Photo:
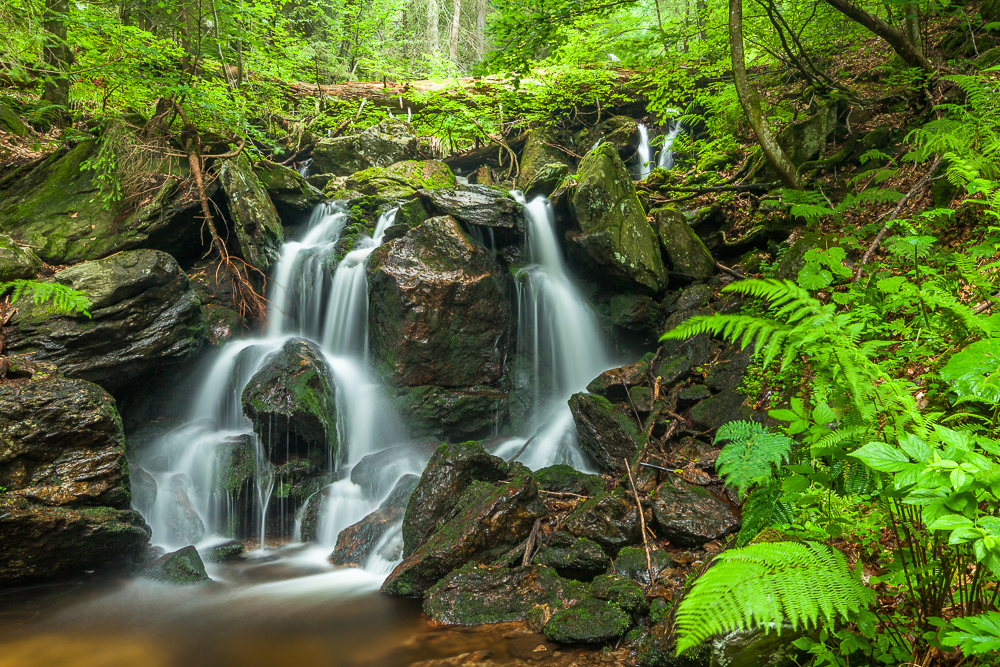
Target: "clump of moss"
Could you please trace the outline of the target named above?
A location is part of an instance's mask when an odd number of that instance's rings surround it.
[[[579,602],[571,608],[556,612],[544,627],[544,633],[549,640],[564,644],[597,644],[615,640],[627,632],[632,625],[630,616],[616,606],[603,600],[590,599]]]

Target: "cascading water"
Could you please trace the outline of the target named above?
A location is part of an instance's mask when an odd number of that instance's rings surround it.
[[[664,136],[663,141],[657,161],[657,166],[662,169],[669,170],[673,168],[675,164],[674,155],[672,148],[673,144],[681,130],[682,126],[680,119],[676,119],[671,122],[668,132]]]
[[[640,138],[640,142],[637,150],[638,164],[638,172],[640,180],[642,180],[649,176],[653,169],[654,165],[652,155],[649,135],[647,127],[642,123],[638,123],[637,126]]]

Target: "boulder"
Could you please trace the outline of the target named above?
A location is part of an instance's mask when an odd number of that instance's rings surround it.
[[[634,159],[641,140],[637,121],[627,116],[613,116],[604,120],[588,131],[582,132],[577,136],[580,150],[592,150],[598,142],[613,146],[623,161]]]
[[[414,437],[432,437],[438,440],[461,441],[488,436],[494,433],[507,416],[507,393],[488,387],[461,390],[430,386],[402,387],[389,390],[391,403],[407,427],[407,432]]]
[[[192,288],[200,300],[202,313],[204,319],[208,343],[214,346],[223,344],[239,333],[245,330],[246,326],[235,308],[236,300],[232,275],[220,263],[219,259],[205,259],[194,264],[187,272]]]
[[[376,500],[384,497],[395,487],[396,481],[401,475],[408,473],[419,473],[424,470],[436,447],[428,445],[414,443],[392,447],[364,457],[353,466],[350,477],[352,482],[363,488],[367,497]]]
[[[565,179],[572,174],[572,169],[568,164],[549,162],[538,167],[529,181],[524,184],[524,196],[529,201],[538,196],[547,196],[556,191]]]
[[[551,126],[538,128],[530,132],[521,160],[520,167],[516,182],[516,187],[521,190],[526,190],[534,182],[537,186],[537,178],[541,172],[564,168],[572,169],[573,163],[567,153],[555,147],[568,138],[561,134],[557,128]],[[555,166],[547,169],[548,164]]]
[[[224,160],[217,169],[219,178],[228,206],[230,230],[235,234],[240,256],[248,263],[265,273],[276,264],[283,238],[283,228],[277,212],[258,176],[254,172],[246,153],[238,157]]]
[[[123,251],[143,248],[161,250],[183,259],[193,258],[201,254],[206,245],[201,236],[200,205],[194,184],[185,167],[171,160],[173,172],[169,174],[166,160],[152,177],[153,193],[147,202],[130,211],[107,210],[100,195],[96,170],[81,169],[82,163],[96,155],[96,140],[87,140],[71,148],[55,152],[40,162],[23,168],[21,173],[0,184],[0,230],[20,242],[32,246],[39,257],[50,264],[61,265],[97,259]],[[211,197],[218,189],[217,181],[209,180],[206,194]]]
[[[585,537],[576,538],[562,531],[550,535],[545,544],[534,556],[534,562],[555,569],[561,576],[572,579],[588,580],[607,571],[609,559],[597,543]]]
[[[114,399],[99,386],[85,381],[63,377],[48,366],[30,378],[0,382],[0,487],[5,487],[7,496],[50,506],[104,506],[122,509],[130,508],[131,496],[121,419],[116,409]]]
[[[191,502],[187,492],[190,483],[183,474],[176,474],[170,480],[168,488],[163,493],[173,501],[166,504],[166,523],[167,533],[164,537],[169,544],[181,544],[185,543],[194,544],[199,542],[205,537],[205,527],[202,519]]]
[[[608,288],[654,294],[662,292],[667,286],[667,272],[662,260],[657,235],[647,221],[627,169],[612,146],[604,145],[587,154],[580,165],[577,188],[572,201],[572,206],[581,231],[568,234],[570,259],[593,272],[594,277]]]
[[[613,403],[620,403],[628,400],[628,391],[635,387],[648,385],[650,380],[650,364],[655,355],[650,352],[637,362],[604,371],[587,386],[587,392],[606,398]]]
[[[821,107],[810,117],[787,126],[777,137],[778,141],[792,162],[796,165],[800,165],[810,159],[821,156],[830,134],[836,129],[839,109],[835,102]]]
[[[649,609],[649,603],[644,592],[634,580],[622,574],[603,574],[594,579],[590,588],[591,595],[595,598],[607,601],[625,612],[633,614],[645,614]]]
[[[396,567],[383,584],[382,592],[405,596],[420,596],[448,573],[468,563],[488,564],[521,545],[531,532],[535,521],[545,515],[545,508],[539,497],[537,486],[526,468],[515,463],[506,485],[474,482],[466,488],[457,504],[454,517],[445,523]],[[409,518],[413,498],[407,509]]]
[[[364,169],[377,166],[386,166],[404,160],[411,160],[418,157],[417,146],[417,139],[408,123],[394,119],[368,129],[356,135],[329,139],[321,139],[314,149],[311,170],[318,174],[331,174],[337,176],[346,176]]]
[[[473,482],[495,482],[506,478],[510,467],[504,460],[487,453],[479,443],[469,442],[461,444],[444,444],[437,448],[420,477],[420,481],[409,500],[403,522],[404,556],[409,556],[436,530],[451,518],[463,491]]]
[[[315,343],[302,339],[292,338],[268,357],[244,388],[241,399],[244,413],[254,424],[254,429],[266,448],[273,463],[282,464],[294,455],[309,459],[319,453],[325,457],[327,451],[335,462],[339,460],[339,443],[337,434],[336,387],[332,373],[319,347]]]
[[[636,424],[635,417],[627,405],[616,406],[602,396],[585,393],[578,393],[570,397],[569,404],[576,427],[579,447],[595,461],[602,472],[621,475],[626,469],[625,460],[632,460],[646,440],[645,435]]]
[[[671,271],[692,280],[707,281],[715,274],[715,260],[700,238],[688,224],[684,215],[675,209],[669,208],[660,208],[651,212],[663,251],[669,261]]]
[[[294,169],[265,160],[255,164],[253,168],[255,174],[266,191],[282,221],[287,225],[295,224],[306,221],[311,211],[326,199],[321,191],[312,185],[298,172]]]
[[[547,491],[562,493],[573,493],[579,495],[592,496],[597,494],[604,490],[604,483],[599,475],[591,475],[577,471],[569,465],[558,464],[534,471],[534,476],[540,488]]]
[[[511,315],[506,278],[488,251],[467,236],[453,217],[446,216],[429,219],[399,239],[384,244],[373,252],[368,261],[370,339],[373,358],[389,383],[399,386],[435,385],[441,387],[466,387],[493,383],[502,377],[511,325]]]
[[[114,394],[123,394],[139,382],[148,383],[158,375],[188,362],[203,346],[205,331],[199,300],[191,288],[188,278],[171,256],[157,250],[135,250],[72,266],[56,274],[57,282],[84,293],[89,299],[91,316],[57,316],[45,305],[38,306],[26,297],[17,302],[18,312],[7,331],[7,346],[10,351],[31,356],[34,360],[53,363],[68,377],[93,381]]]
[[[614,571],[644,586],[650,586],[666,570],[671,566],[672,562],[670,555],[665,551],[658,549],[651,549],[649,563],[647,563],[645,549],[638,547],[624,547],[614,561]],[[653,581],[650,580],[649,564],[652,566]]]
[[[11,108],[0,102],[0,129],[13,135],[19,137],[24,137],[28,136],[29,132],[28,128],[17,114]]]
[[[736,512],[729,503],[713,494],[706,488],[689,483],[671,474],[657,491],[653,503],[653,514],[660,535],[677,545],[686,546],[698,546],[709,541],[719,539],[737,531],[740,526],[740,520]]]
[[[419,478],[414,475],[404,475],[397,483],[386,499],[377,510],[358,522],[340,532],[335,548],[329,558],[332,564],[338,566],[363,566],[374,549],[385,534],[402,520],[410,497],[418,484]]]
[[[632,620],[629,615],[618,607],[604,600],[592,599],[585,599],[567,609],[556,612],[545,625],[543,631],[549,640],[563,644],[599,644],[612,641],[624,635],[633,625]]]
[[[428,590],[423,606],[425,612],[435,623],[469,625],[523,621],[534,607],[544,605],[553,610],[562,609],[587,596],[585,584],[562,579],[548,567],[524,566],[511,568],[493,567],[466,567],[451,573]]]
[[[3,537],[3,557],[0,561],[0,588],[12,585],[52,579],[85,570],[115,566],[125,569],[130,559],[139,559],[152,533],[137,511],[98,507],[54,508],[0,498],[0,533]]]
[[[149,516],[154,506],[158,490],[155,478],[138,465],[129,463],[129,476],[132,500],[132,506],[145,516]]]
[[[691,408],[690,416],[695,425],[702,430],[713,430],[731,421],[753,419],[754,411],[745,405],[746,397],[740,393],[738,387],[731,387],[700,402]]]
[[[0,234],[0,283],[20,279],[33,279],[42,267],[42,262],[31,249],[17,245],[10,236]]]
[[[436,161],[402,161],[383,167],[375,166],[352,174],[346,181],[342,191],[332,191],[329,187],[326,194],[334,199],[354,199],[353,193],[375,197],[380,200],[407,199],[412,197],[421,189],[448,188],[456,186],[456,180],[449,167],[442,162]]]
[[[720,391],[741,386],[747,369],[751,363],[754,353],[754,345],[744,347],[732,346],[724,350],[719,359],[711,368],[705,378],[705,384],[713,390]]]
[[[815,641],[817,631],[802,627],[795,629],[788,624],[781,628],[781,633],[777,632],[774,624],[766,624],[750,629],[734,631],[711,638],[705,642],[712,658],[712,664],[722,667],[793,667],[807,663],[809,656],[808,652],[795,646],[794,641],[812,634]]]
[[[525,223],[521,205],[517,203],[509,192],[498,187],[482,185],[460,185],[456,187],[430,190],[422,190],[418,193],[427,210],[434,216],[450,215],[462,223],[486,227],[520,231],[524,231]]]
[[[605,492],[583,502],[567,519],[565,525],[567,531],[573,535],[587,538],[601,545],[607,553],[613,556],[623,547],[641,542],[642,538],[638,513],[633,503]]]
[[[246,547],[243,543],[236,540],[229,540],[219,544],[206,548],[201,554],[203,561],[213,563],[223,562],[238,559],[246,552]]]
[[[195,546],[187,546],[177,551],[163,555],[152,562],[143,571],[143,576],[169,584],[188,584],[199,583],[210,580],[205,570],[204,564]]]

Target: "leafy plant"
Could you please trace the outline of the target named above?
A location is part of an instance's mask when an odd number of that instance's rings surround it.
[[[782,463],[787,457],[794,442],[791,438],[769,431],[756,422],[744,421],[734,421],[726,424],[719,428],[714,442],[726,442],[717,459],[716,466],[719,475],[724,478],[727,484],[736,488],[742,496],[751,485],[771,477],[774,468]]]
[[[58,313],[72,314],[77,313],[90,318],[90,302],[85,293],[55,282],[43,282],[31,280],[15,280],[7,282],[0,283],[0,294],[11,291],[10,299],[12,303],[27,295],[31,294],[35,305],[43,306],[50,302],[53,310]]]

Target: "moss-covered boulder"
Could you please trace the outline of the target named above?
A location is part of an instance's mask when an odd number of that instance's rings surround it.
[[[425,613],[438,623],[469,625],[523,621],[535,606],[546,606],[551,610],[563,609],[587,596],[586,585],[561,578],[551,568],[535,566],[507,568],[469,566],[451,573],[428,590],[423,605]]]
[[[578,146],[582,150],[592,150],[598,142],[611,145],[616,149],[623,161],[634,158],[641,140],[637,121],[627,116],[610,116],[589,130],[580,132],[576,137]]]
[[[563,644],[599,644],[612,641],[624,635],[633,625],[632,620],[628,614],[615,605],[603,600],[595,599],[585,599],[567,609],[556,612],[545,625],[543,631],[548,639]]]
[[[459,185],[455,187],[427,190],[422,190],[418,193],[427,211],[434,215],[450,215],[460,222],[484,227],[523,231],[525,227],[525,223],[521,206],[508,191],[498,187],[482,185]]]
[[[201,553],[202,561],[207,562],[216,563],[229,561],[239,559],[246,551],[246,547],[242,542],[235,540],[227,540],[227,541],[205,548]]]
[[[10,236],[0,234],[0,283],[18,279],[25,279],[34,278],[42,266],[42,262],[31,249],[16,244]]]
[[[399,479],[387,498],[383,501],[377,510],[358,522],[341,531],[334,550],[328,559],[335,566],[356,566],[363,567],[375,548],[386,533],[397,525],[404,516],[408,501],[420,479],[414,475],[405,475]],[[396,540],[393,546],[393,553],[380,554],[390,563],[397,559],[402,545],[401,540]]]
[[[238,293],[234,294],[234,284],[232,276],[216,257],[202,260],[194,264],[187,272],[192,287],[201,302],[201,309],[205,324],[207,342],[212,345],[222,345],[236,335],[246,330],[247,326],[236,309]]]
[[[531,532],[535,521],[545,514],[545,508],[539,497],[537,486],[526,468],[515,463],[506,484],[492,484],[484,482],[474,482],[466,488],[459,500],[453,517],[441,526],[391,573],[382,587],[383,592],[405,596],[420,596],[447,574],[467,563],[488,564],[521,545]]]
[[[664,254],[669,262],[671,272],[693,280],[706,281],[713,276],[715,269],[715,260],[700,238],[688,224],[684,215],[678,210],[671,208],[660,208],[651,212]]]
[[[604,490],[604,483],[599,475],[593,475],[580,472],[568,465],[562,464],[545,467],[534,472],[535,479],[541,489],[548,491],[560,493],[573,493],[579,495],[592,496]]]
[[[607,571],[609,560],[600,545],[586,537],[574,537],[568,533],[560,531],[548,537],[544,545],[534,556],[535,563],[553,568],[562,576],[572,579],[588,580]]]
[[[754,411],[749,407],[745,405],[746,396],[739,392],[739,387],[731,387],[700,402],[691,408],[690,416],[692,421],[702,430],[714,430],[727,423],[733,421],[751,420],[754,416]]]
[[[722,538],[737,531],[740,526],[740,520],[734,508],[725,500],[711,493],[707,488],[695,485],[671,475],[656,492],[653,505],[653,515],[660,534],[673,543],[684,546],[697,546],[709,541]]]
[[[466,390],[450,389],[432,386],[390,388],[391,401],[407,428],[407,432],[413,437],[432,437],[438,440],[461,441],[489,436],[507,417],[507,393],[489,387],[473,388]]]
[[[367,168],[379,166],[386,166],[399,161],[416,159],[418,155],[417,139],[408,123],[394,119],[368,129],[356,135],[326,139],[321,139],[314,149],[311,170],[317,174],[331,174],[337,176],[346,176]]]
[[[133,510],[102,507],[48,507],[14,499],[0,497],[0,533],[3,537],[3,557],[0,561],[0,587],[49,580],[91,569],[126,568],[130,559],[139,559],[152,533],[139,513]]]
[[[602,472],[617,474],[625,473],[626,467],[625,460],[632,460],[646,440],[645,435],[637,425],[634,415],[630,414],[629,406],[612,404],[609,400],[601,396],[587,393],[578,393],[570,397],[569,404],[576,425],[579,447],[595,461]]]
[[[7,105],[0,103],[0,130],[4,131],[19,137],[26,137],[29,133],[28,128],[18,115]]]
[[[7,345],[11,351],[31,356],[34,360],[54,363],[68,377],[93,381],[119,397],[137,387],[155,382],[159,375],[187,362],[202,348],[206,334],[199,299],[191,289],[188,278],[169,254],[153,250],[138,250],[119,253],[105,259],[78,264],[56,274],[55,281],[86,294],[90,301],[91,316],[56,316],[47,305],[36,305],[29,297],[17,301],[18,312],[7,331]]]
[[[292,457],[311,458],[318,453],[324,457],[328,454],[335,462],[339,460],[339,444],[336,426],[336,387],[332,373],[321,351],[315,343],[302,339],[292,338],[266,359],[244,389],[241,397],[243,412],[252,422],[273,463],[284,464]]]
[[[521,190],[525,190],[538,179],[539,173],[547,170],[564,168],[571,171],[573,165],[573,161],[566,152],[557,148],[561,143],[568,141],[569,137],[553,126],[536,128],[530,132],[520,163],[520,168],[516,181],[516,187]]]
[[[616,573],[623,575],[645,586],[649,586],[656,581],[662,573],[670,567],[672,563],[670,555],[665,551],[658,549],[652,549],[649,554],[649,561],[647,562],[645,549],[638,547],[624,547],[614,561],[614,569]],[[652,581],[650,577],[650,565],[652,569]]]
[[[122,424],[112,397],[97,385],[84,381],[63,377],[50,366],[36,366],[31,377],[0,382],[0,487],[6,488],[5,495],[51,506],[103,506],[125,509],[130,507],[131,495]],[[15,356],[13,365],[20,366]]]
[[[0,183],[0,231],[9,234],[16,240],[33,247],[40,258],[52,264],[68,264],[97,259],[122,251],[143,248],[162,250],[182,259],[192,258],[201,254],[206,243],[201,234],[200,206],[194,185],[185,168],[173,160],[170,174],[166,163],[151,179],[158,185],[150,199],[134,210],[124,212],[115,207],[105,209],[95,171],[81,169],[82,164],[96,154],[95,140],[87,140],[71,148],[55,152],[42,161],[23,168],[16,174]],[[206,187],[209,197],[218,190],[218,181],[210,180]]]
[[[568,235],[570,259],[593,273],[593,277],[610,288],[633,290],[656,295],[667,286],[667,272],[662,261],[658,237],[647,221],[627,169],[612,146],[603,145],[587,154],[581,163],[578,175],[578,185],[572,201],[573,210],[581,231]]]
[[[344,188],[346,192],[376,197],[381,200],[406,199],[413,197],[420,189],[450,188],[456,185],[455,177],[448,166],[438,161],[401,161],[385,167],[371,167],[353,174],[345,181]],[[345,198],[328,190],[329,197],[337,198]]]
[[[175,552],[166,554],[150,563],[143,571],[143,576],[168,584],[191,584],[204,582],[209,580],[202,560],[195,546],[187,546]]]
[[[633,503],[606,492],[604,492],[586,501],[567,518],[565,526],[567,531],[576,536],[585,537],[601,545],[607,554],[615,556],[621,548],[641,542],[642,538],[638,513]]]
[[[590,588],[591,595],[595,598],[607,601],[625,612],[635,614],[645,614],[649,609],[649,603],[644,592],[634,580],[619,573],[614,574],[603,574],[594,579]]]
[[[367,267],[369,286],[369,320],[372,355],[384,378],[396,386],[434,385],[441,387],[463,387],[491,384],[502,377],[511,324],[511,314],[506,277],[487,250],[467,236],[453,217],[444,216],[429,219],[400,238],[382,245],[371,254]]]
[[[453,516],[461,494],[473,482],[496,482],[506,478],[510,468],[507,462],[486,452],[480,444],[474,441],[460,444],[443,444],[436,449],[420,477],[420,481],[409,500],[403,522],[404,556],[409,556],[440,527]]]
[[[235,235],[240,257],[264,273],[277,263],[279,249],[283,240],[283,228],[277,212],[258,176],[254,172],[246,153],[237,157],[224,160],[217,169],[228,206],[228,221]]]
[[[547,196],[556,191],[566,178],[571,175],[572,169],[567,163],[546,163],[536,169],[530,181],[524,184],[524,197],[529,201],[538,196]]]
[[[254,172],[267,193],[283,223],[289,225],[305,222],[313,209],[325,200],[321,191],[312,185],[296,170],[264,160],[253,165]]]
[[[838,105],[834,102],[821,107],[810,117],[787,126],[779,135],[777,139],[788,156],[794,164],[800,165],[806,161],[820,156],[827,143],[827,139],[837,126],[838,112]]]

